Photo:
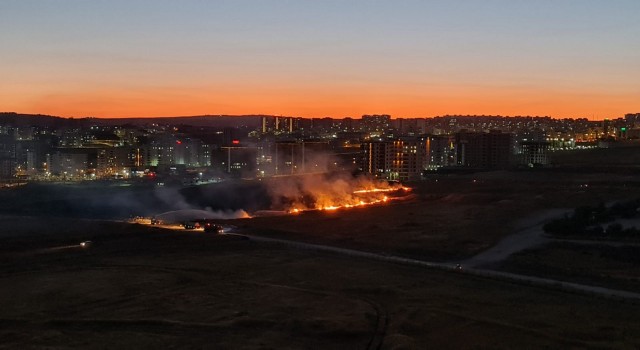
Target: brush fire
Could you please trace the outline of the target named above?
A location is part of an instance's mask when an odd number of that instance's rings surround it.
[[[320,175],[296,178],[270,187],[276,207],[282,208],[287,213],[294,214],[314,210],[334,210],[380,204],[405,196],[411,189],[395,182],[391,182],[363,177],[335,177]]]
[[[201,229],[199,223],[204,220],[219,220],[271,216],[290,215],[310,211],[332,211],[343,209],[383,204],[398,199],[407,198],[411,189],[399,183],[365,177],[354,177],[349,174],[316,174],[309,175],[274,178],[260,182],[263,190],[268,199],[269,207],[261,210],[254,211],[250,214],[243,210],[233,209],[205,210],[194,208],[188,208],[171,211],[156,215],[150,219],[144,220],[144,223],[172,225],[189,229]],[[249,192],[245,194],[249,200],[253,195]],[[241,195],[245,193],[234,192],[234,195]]]

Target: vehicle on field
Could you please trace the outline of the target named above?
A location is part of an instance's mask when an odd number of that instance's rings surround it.
[[[217,233],[219,234],[224,232],[224,231],[223,227],[215,223],[206,221],[203,226],[205,232]]]
[[[187,221],[183,223],[183,227],[186,229],[195,229],[199,227],[199,224],[195,222],[189,221]]]

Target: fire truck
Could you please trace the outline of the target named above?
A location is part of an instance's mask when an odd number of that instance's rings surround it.
[[[207,220],[201,225],[204,227],[204,231],[207,232],[220,234],[224,232],[224,231],[223,227],[213,222]]]

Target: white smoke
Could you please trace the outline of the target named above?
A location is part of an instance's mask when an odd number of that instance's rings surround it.
[[[209,210],[187,209],[180,210],[175,210],[155,215],[155,218],[164,222],[180,222],[198,220],[202,219],[205,220],[209,219],[218,220],[231,219],[246,218],[250,217],[248,213],[243,210],[234,210],[236,211],[226,210],[215,211]]]
[[[362,202],[371,202],[383,200],[385,194],[380,192],[374,193],[357,193],[356,191],[377,189],[391,189],[395,188],[386,181],[363,176],[355,177],[344,174],[319,174],[287,177],[286,180],[278,179],[268,183],[268,191],[272,197],[272,209],[288,210],[295,209],[313,209],[349,205],[356,205]]]

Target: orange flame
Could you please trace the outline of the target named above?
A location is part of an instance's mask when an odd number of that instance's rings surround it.
[[[410,191],[412,188],[401,186],[394,186],[396,187],[382,188],[377,188],[361,189],[353,191],[350,196],[346,196],[343,198],[334,199],[329,203],[322,205],[317,205],[314,207],[298,207],[290,209],[289,213],[294,214],[298,214],[304,211],[318,210],[329,211],[333,211],[344,208],[350,208],[366,206],[385,203],[398,197],[391,197],[381,194],[400,191]]]

